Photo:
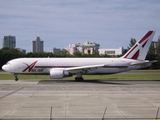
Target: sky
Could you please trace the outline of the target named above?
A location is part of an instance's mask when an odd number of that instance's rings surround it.
[[[44,42],[44,51],[50,52],[52,48],[63,48],[67,47],[70,43],[82,43],[82,45],[85,41],[94,42],[100,44],[100,48],[117,48],[122,47],[127,48],[129,45],[131,37],[139,40],[148,30],[152,30],[156,31],[154,38],[154,41],[157,41],[160,34],[160,0],[0,0],[0,35],[1,43],[0,48],[2,47],[2,43],[3,37],[9,35],[16,36],[16,47],[25,49],[29,52],[31,52],[31,46],[32,42],[36,37],[40,37]]]

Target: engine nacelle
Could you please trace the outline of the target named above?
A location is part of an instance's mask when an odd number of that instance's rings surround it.
[[[50,78],[53,79],[61,79],[67,76],[71,76],[72,75],[68,72],[63,70],[52,69],[50,72]]]

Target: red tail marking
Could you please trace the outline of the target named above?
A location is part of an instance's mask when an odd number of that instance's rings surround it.
[[[137,59],[139,55],[139,50],[133,55],[132,59],[138,60]]]
[[[24,64],[28,66],[21,72],[24,72],[28,70],[29,73],[35,65],[37,61],[36,61],[34,62],[30,65],[29,65],[25,63]]]
[[[148,33],[139,41],[139,45],[140,44],[154,32],[152,31],[148,31]]]
[[[136,44],[130,51],[124,58],[127,58],[128,56],[138,45]]]

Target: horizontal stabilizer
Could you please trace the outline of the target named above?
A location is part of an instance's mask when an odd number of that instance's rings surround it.
[[[154,63],[158,61],[156,60],[152,60],[154,61],[144,61],[137,63],[131,63],[131,66],[137,65],[141,65],[150,63]]]

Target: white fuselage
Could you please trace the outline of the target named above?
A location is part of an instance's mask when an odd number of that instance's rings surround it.
[[[8,72],[20,74],[49,74],[51,69],[61,70],[65,70],[67,68],[77,67],[86,66],[90,66],[95,65],[102,64],[106,65],[104,67],[95,69],[91,69],[84,74],[109,74],[122,72],[134,69],[143,68],[139,65],[135,66],[130,65],[133,63],[140,63],[141,61],[131,59],[117,58],[18,58],[20,59],[16,59],[9,61],[5,66],[4,64],[3,69],[7,70]],[[148,66],[143,66],[143,67],[147,67]],[[74,73],[74,72],[75,71],[71,72]]]

